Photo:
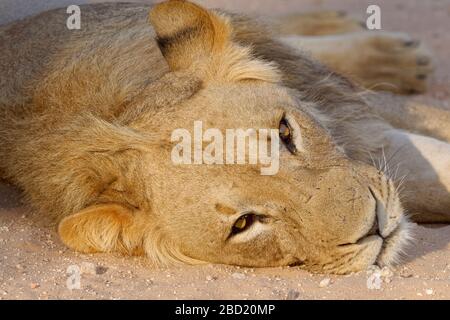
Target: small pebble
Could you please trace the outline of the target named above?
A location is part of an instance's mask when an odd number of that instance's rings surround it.
[[[376,265],[372,265],[367,268],[366,273],[368,275],[370,275],[376,272],[380,272],[381,269]]]
[[[404,269],[400,271],[400,277],[405,278],[409,278],[413,277],[413,275],[411,271],[407,269]]]
[[[37,283],[31,283],[30,286],[31,289],[35,289],[40,287],[41,286]]]
[[[391,282],[394,275],[392,271],[387,267],[383,267],[381,270],[381,276],[383,280],[385,283],[389,283]]]
[[[323,288],[326,287],[328,287],[330,285],[331,281],[331,279],[330,278],[327,278],[323,279],[321,282],[320,280],[319,287]]]
[[[108,268],[103,266],[98,266],[95,268],[95,272],[97,275],[101,275],[107,272]]]
[[[300,295],[300,293],[298,291],[294,290],[289,290],[286,300],[297,300]]]
[[[434,291],[431,289],[426,289],[426,291],[425,291],[427,295],[433,295]]]
[[[380,272],[373,272],[368,278],[366,284],[368,289],[371,290],[381,290],[382,286],[382,280]]]

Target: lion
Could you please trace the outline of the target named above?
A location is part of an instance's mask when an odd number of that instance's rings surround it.
[[[54,10],[4,26],[0,28],[0,131],[0,172],[2,178],[21,188],[25,200],[40,215],[52,218],[62,242],[70,248],[83,253],[108,252],[145,256],[155,265],[212,263],[256,267],[297,266],[311,272],[343,274],[364,270],[371,265],[390,266],[399,262],[406,245],[413,239],[414,222],[450,222],[450,111],[414,104],[389,94],[367,92],[358,83],[331,69],[350,66],[343,52],[355,48],[371,54],[362,55],[367,63],[355,63],[348,72],[369,85],[379,81],[397,84],[399,92],[424,90],[424,75],[429,75],[428,57],[403,37],[383,33],[361,38],[358,31],[348,33],[345,43],[336,54],[328,49],[335,39],[329,34],[322,45],[307,43],[296,25],[294,35],[251,17],[203,8],[189,1],[171,0],[153,6],[137,4],[94,4],[81,7],[83,17],[81,30],[67,30],[65,10]],[[174,144],[170,135],[178,128],[190,129],[195,121],[202,121],[204,129],[263,128],[277,130],[280,136],[279,171],[274,175],[261,175],[261,164],[187,165],[174,164],[171,158]],[[377,73],[377,62],[387,69],[387,73]],[[317,24],[328,19],[318,16]],[[393,168],[392,160],[401,164]]]

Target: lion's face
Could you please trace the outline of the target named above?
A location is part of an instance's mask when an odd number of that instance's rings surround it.
[[[215,84],[205,87],[193,97],[177,107],[177,111],[158,120],[167,129],[165,146],[170,145],[170,130],[185,128],[194,136],[193,121],[203,121],[203,132],[212,127],[224,132],[228,129],[278,129],[288,124],[289,138],[280,141],[279,170],[275,175],[261,175],[261,164],[174,164],[171,160],[171,148],[164,147],[158,159],[158,176],[153,177],[152,202],[162,232],[181,254],[193,259],[208,262],[260,267],[267,266],[301,265],[310,270],[342,273],[356,271],[376,262],[388,264],[393,261],[406,231],[402,210],[394,185],[381,173],[374,168],[350,159],[335,144],[327,131],[310,111],[311,106],[305,106],[279,85],[256,81],[236,84]]]
[[[177,255],[200,261],[257,267],[270,266],[301,265],[310,270],[342,273],[360,270],[373,263],[390,264],[396,257],[402,243],[407,238],[407,226],[394,184],[375,168],[347,158],[344,150],[335,144],[326,127],[324,118],[314,111],[314,107],[305,103],[294,92],[281,87],[279,74],[274,66],[251,58],[246,50],[233,44],[230,40],[232,31],[224,18],[185,2],[170,2],[156,7],[152,12],[151,19],[159,38],[160,48],[173,71],[190,70],[204,81],[202,89],[189,99],[174,108],[160,112],[154,117],[163,129],[159,132],[166,138],[156,160],[157,166],[152,185],[152,203],[161,233],[176,249]],[[171,133],[180,128],[189,131],[195,140],[195,121],[202,121],[202,133],[213,127],[226,137],[226,129],[275,129],[280,136],[279,170],[273,175],[262,175],[261,163],[251,164],[248,155],[244,164],[176,164],[170,159],[175,143],[168,141]],[[213,140],[210,136],[200,147],[202,153]],[[219,145],[226,147],[227,141],[220,141]],[[269,148],[271,142],[261,142]],[[236,155],[237,144],[233,150]]]
[[[145,159],[139,157],[140,176],[132,179],[147,182],[133,187],[149,204],[133,205],[134,210],[114,204],[95,206],[64,220],[58,229],[65,244],[85,252],[119,250],[125,248],[127,252],[143,251],[153,260],[164,263],[168,260],[197,261],[257,267],[272,266],[301,265],[310,271],[344,273],[360,270],[374,263],[389,264],[394,261],[409,231],[396,190],[392,182],[375,168],[349,158],[342,147],[337,145],[327,127],[327,119],[316,110],[314,105],[304,102],[298,92],[284,87],[281,74],[275,65],[252,57],[250,50],[233,43],[232,28],[225,17],[183,1],[171,1],[155,6],[150,16],[157,35],[160,48],[174,77],[191,77],[201,80],[201,88],[184,100],[168,108],[153,109],[134,124],[134,128],[146,132],[150,150]],[[262,174],[268,163],[262,163],[260,153],[256,162],[250,162],[250,152],[241,164],[236,164],[238,144],[234,144],[230,152],[236,156],[233,163],[224,160],[228,155],[226,133],[230,129],[255,130],[258,151],[266,147],[271,153],[280,150],[272,176]],[[189,149],[193,153],[187,157],[193,163],[181,164],[172,158],[177,142],[171,141],[174,132],[181,129],[190,136],[191,144],[183,152]],[[215,156],[220,149],[225,164],[212,164],[203,158],[214,140],[219,147],[208,153]],[[207,135],[208,128],[221,133],[226,140]],[[269,139],[260,132],[272,129],[277,134]],[[202,127],[197,133],[194,127],[199,121]],[[195,146],[196,135],[200,135],[200,145]]]

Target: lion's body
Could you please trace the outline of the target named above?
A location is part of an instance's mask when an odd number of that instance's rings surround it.
[[[241,89],[228,86],[227,82],[254,81],[276,82],[279,73],[287,93],[267,94],[265,101],[278,100],[294,89],[305,113],[322,125],[333,141],[357,167],[371,165],[371,157],[395,156],[398,147],[405,147],[410,136],[404,136],[392,126],[442,139],[413,140],[405,160],[411,159],[417,146],[416,161],[405,170],[414,170],[415,166],[428,173],[436,172],[435,178],[427,174],[407,179],[405,188],[417,192],[422,180],[431,191],[422,201],[415,196],[406,195],[405,205],[411,210],[420,210],[428,214],[421,220],[450,221],[449,176],[446,172],[450,157],[450,133],[437,122],[405,124],[387,109],[376,110],[377,98],[369,105],[350,81],[293,49],[274,41],[263,27],[244,17],[232,15],[233,41],[243,47],[251,44],[254,55],[262,61],[260,65],[244,64],[234,73],[216,66],[214,70],[191,77],[190,69],[182,64],[204,54],[194,38],[186,40],[194,50],[182,60],[175,57],[185,55],[184,48],[172,43],[174,36],[160,24],[155,32],[147,20],[150,7],[131,4],[101,4],[82,7],[83,17],[81,30],[68,30],[65,25],[66,10],[55,10],[0,28],[0,133],[0,172],[2,176],[22,188],[27,199],[43,213],[52,215],[59,221],[68,217],[80,217],[79,222],[60,225],[60,234],[67,244],[81,251],[108,251],[119,250],[131,253],[146,253],[158,260],[164,255],[176,258],[184,254],[193,259],[248,265],[275,265],[297,262],[293,258],[265,248],[279,260],[250,262],[241,258],[204,258],[187,244],[176,250],[158,238],[165,232],[174,232],[181,227],[180,240],[190,236],[181,221],[161,216],[155,226],[150,222],[155,218],[139,212],[170,210],[156,203],[171,202],[174,197],[195,203],[195,210],[202,210],[200,197],[184,195],[184,189],[177,194],[158,195],[155,189],[169,190],[176,184],[181,184],[184,173],[170,185],[154,178],[172,172],[162,161],[170,132],[164,129],[165,124],[172,129],[189,125],[188,119],[206,118],[209,125],[226,128],[234,123],[249,127],[263,116],[263,111],[247,123],[241,121],[246,111],[239,107],[240,116],[218,108],[201,109],[213,96],[223,104],[231,93]],[[334,154],[325,147],[328,138],[320,138],[319,130],[309,139],[318,139],[308,163],[317,168],[347,166],[348,160],[330,155],[330,164],[320,164],[324,155]],[[370,182],[379,184],[374,193],[383,200],[384,207],[397,206],[392,186],[369,169]],[[213,171],[190,181],[190,186],[203,195],[204,181]],[[325,259],[326,269],[307,265],[311,270],[352,271]],[[90,226],[105,224],[108,234],[99,236],[88,235]],[[421,160],[421,145],[429,155],[442,150],[440,161]],[[251,104],[258,99],[258,87],[249,93]],[[89,246],[78,241],[84,231],[90,239]],[[162,147],[160,154],[146,155],[148,149]],[[198,108],[193,111],[186,110],[186,101]],[[239,47],[229,47],[246,60]],[[105,207],[109,203],[120,204],[122,209]],[[130,218],[127,214],[129,208],[139,211]],[[214,46],[227,42],[216,36]],[[279,71],[275,72],[266,61],[274,62]],[[151,233],[151,240],[143,240],[142,233]],[[350,236],[348,243],[354,243],[358,237]],[[82,210],[93,207],[101,209],[86,212]],[[360,259],[362,265],[375,261]],[[322,175],[338,179],[339,174]],[[200,226],[193,224],[190,230],[197,230]],[[219,23],[213,21],[216,34]],[[174,114],[180,103],[184,107]],[[97,215],[96,221],[85,219]],[[358,184],[364,184],[360,178],[355,178]],[[398,211],[392,216],[400,220]],[[209,35],[200,40],[207,43]],[[315,254],[311,261],[320,260]],[[309,178],[318,189],[314,178]],[[223,82],[225,91],[219,91]],[[267,93],[262,88],[261,97]]]

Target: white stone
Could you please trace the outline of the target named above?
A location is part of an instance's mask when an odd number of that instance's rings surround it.
[[[330,285],[331,281],[331,279],[330,278],[327,278],[323,279],[321,282],[320,280],[319,287],[323,288],[326,287],[328,287]]]

